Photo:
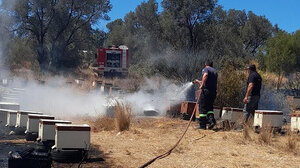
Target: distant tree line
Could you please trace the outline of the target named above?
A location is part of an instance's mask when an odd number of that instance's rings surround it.
[[[283,76],[292,72],[299,71],[300,61],[300,31],[289,34],[279,29],[277,25],[273,26],[266,17],[257,15],[250,11],[238,10],[225,10],[218,4],[217,0],[163,0],[161,4],[162,10],[158,10],[159,5],[156,0],[150,0],[143,2],[133,11],[126,14],[124,18],[114,20],[107,24],[108,33],[101,30],[92,28],[92,26],[102,20],[109,20],[108,12],[113,8],[109,0],[70,0],[66,1],[52,0],[2,0],[0,11],[0,47],[10,68],[14,69],[23,67],[45,71],[63,70],[67,68],[79,68],[86,62],[94,59],[94,54],[83,54],[84,50],[96,53],[98,46],[128,45],[130,54],[130,74],[136,76],[149,76],[157,74],[183,81],[189,81],[200,76],[203,63],[206,58],[214,61],[216,67],[220,70],[228,68],[237,70],[242,68],[251,60],[258,62],[260,69],[275,72],[278,76],[278,86]]]
[[[3,34],[1,41],[6,41],[6,46],[2,53],[4,54],[12,69],[25,67],[38,67],[39,70],[46,71],[53,71],[62,70],[66,68],[76,68],[83,62],[84,58],[83,50],[91,50],[96,51],[97,46],[102,45],[103,41],[104,33],[97,29],[92,29],[92,25],[101,19],[108,20],[109,18],[107,14],[111,9],[111,5],[109,0],[70,0],[66,1],[52,0],[2,0],[0,11],[1,34]]]

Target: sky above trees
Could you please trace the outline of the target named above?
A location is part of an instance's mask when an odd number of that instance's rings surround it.
[[[257,15],[264,15],[270,20],[273,25],[277,23],[280,28],[290,33],[300,29],[300,24],[299,20],[300,16],[300,9],[299,11],[300,1],[298,0],[288,0],[290,1],[280,0],[275,1],[273,0],[242,0],[244,1],[238,0],[219,0],[218,4],[223,6],[227,10],[229,9],[246,10],[247,12],[251,10]],[[113,7],[111,11],[107,14],[111,17],[111,21],[105,21],[101,20],[99,24],[98,22],[94,27],[107,31],[106,24],[114,20],[119,18],[123,18],[128,12],[133,11],[140,3],[146,0],[111,0]],[[161,0],[156,0],[160,4]],[[159,11],[161,11],[161,6],[159,6]]]

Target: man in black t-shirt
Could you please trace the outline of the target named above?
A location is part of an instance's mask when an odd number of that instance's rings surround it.
[[[214,120],[213,105],[216,97],[217,91],[217,80],[218,76],[217,71],[212,67],[214,63],[210,61],[206,61],[205,66],[205,67],[202,71],[202,81],[197,80],[193,81],[200,84],[201,93],[199,101],[199,119],[200,129],[206,129],[206,126],[208,122],[208,129],[212,129],[216,123],[215,118]]]
[[[257,73],[255,65],[251,65],[247,68],[248,70],[249,76],[247,82],[247,90],[244,100],[243,98],[244,108],[243,110],[244,114],[244,122],[247,122],[250,116],[253,117],[254,117],[254,113],[258,108],[258,104],[260,97],[260,92],[261,88],[262,80],[261,76]]]

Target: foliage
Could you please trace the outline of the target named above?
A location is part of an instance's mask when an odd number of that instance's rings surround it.
[[[292,35],[288,34],[284,32],[278,32],[274,37],[269,39],[265,47],[265,49],[264,53],[266,53],[265,58],[266,69],[271,72],[275,72],[278,76],[277,85],[277,90],[280,88],[282,81],[283,76],[295,71],[297,63],[296,57],[297,53],[297,48],[300,48],[296,43],[295,37]]]
[[[111,9],[110,0],[91,0],[83,1],[77,0],[63,1],[41,0],[14,0],[15,4],[11,6],[11,0],[3,0],[1,8],[6,18],[10,18],[16,22],[8,26],[9,29],[15,33],[16,37],[34,41],[33,51],[36,53],[38,62],[40,66],[41,70],[46,70],[66,68],[75,68],[80,65],[81,62],[80,51],[88,49],[93,45],[91,40],[92,36],[91,25],[95,23],[100,19],[108,19],[107,12]]]
[[[219,73],[218,81],[218,85],[217,96],[215,103],[219,106],[236,107],[241,107],[243,106],[242,102],[243,98],[246,88],[246,75],[242,71],[235,69],[235,67],[231,65],[225,65]]]
[[[124,44],[128,46],[130,51],[130,64],[135,67],[131,68],[131,74],[141,74],[135,70],[142,70],[143,74],[150,75],[159,74],[167,77],[176,78],[182,81],[185,81],[200,77],[203,64],[206,58],[213,60],[217,69],[223,68],[221,65],[230,64],[238,68],[242,68],[246,62],[257,54],[259,49],[273,33],[273,29],[272,25],[265,17],[256,15],[252,12],[248,12],[237,10],[232,10],[226,11],[216,4],[216,0],[166,0],[162,1],[163,12],[158,13],[158,3],[154,0],[150,0],[141,3],[134,11],[127,14],[123,20],[119,19],[114,21],[107,25],[109,31],[106,46]]]

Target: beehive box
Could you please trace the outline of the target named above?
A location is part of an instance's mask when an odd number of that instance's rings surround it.
[[[86,124],[81,125],[63,124],[56,124],[55,127],[55,144],[52,148],[54,149],[55,148],[59,150],[66,149],[79,149],[88,150],[90,146],[90,126]]]
[[[214,106],[213,110],[214,114],[214,118],[217,120],[219,120],[221,117],[221,108],[217,106]]]
[[[171,105],[171,103],[167,108],[167,115],[172,117],[176,117],[180,115],[181,111],[181,104],[175,104]]]
[[[7,112],[7,122],[6,126],[9,127],[15,127],[16,124],[17,112],[18,111],[12,110],[8,111]]]
[[[291,131],[300,131],[300,113],[292,113],[291,116]]]
[[[5,126],[7,124],[7,120],[8,112],[11,111],[16,111],[14,110],[4,109],[0,109],[0,126]]]
[[[30,114],[29,114],[28,113],[28,118],[27,123],[26,132],[31,133],[36,132],[36,134],[39,130],[39,120],[41,119],[45,119],[54,120],[55,117],[47,115]]]
[[[275,127],[280,128],[283,124],[283,112],[281,111],[263,110],[255,110],[254,119],[254,126],[262,127],[267,126]]]
[[[0,125],[5,126],[8,124],[8,117],[10,115],[7,115],[11,112],[13,113],[16,112],[14,113],[18,112],[16,110],[4,109],[0,109]],[[10,119],[14,120],[12,119],[14,119],[13,115],[12,118],[10,116],[9,119]],[[11,124],[10,120],[9,123],[10,124]]]
[[[185,115],[191,116],[195,107],[196,103],[197,102],[185,101],[181,103],[181,110],[180,112]],[[197,105],[195,114],[196,118],[199,116],[199,112],[198,107]]]
[[[241,122],[243,119],[243,109],[239,108],[224,107],[222,108],[222,112],[221,119],[224,120],[228,120],[228,121],[236,123],[237,122]]]
[[[27,124],[28,116],[28,114],[36,114],[41,115],[44,113],[40,112],[32,111],[18,110],[17,114],[16,127],[19,128],[26,128]]]
[[[54,141],[55,139],[55,124],[59,123],[66,124],[72,124],[72,122],[70,121],[59,120],[55,120],[41,119],[39,122],[39,131],[38,135],[42,142],[43,141]]]
[[[300,109],[300,97],[294,96],[287,96],[287,101],[290,107],[295,110]]]
[[[8,102],[0,102],[0,109],[6,109],[15,110],[19,110],[20,107],[18,103]]]

